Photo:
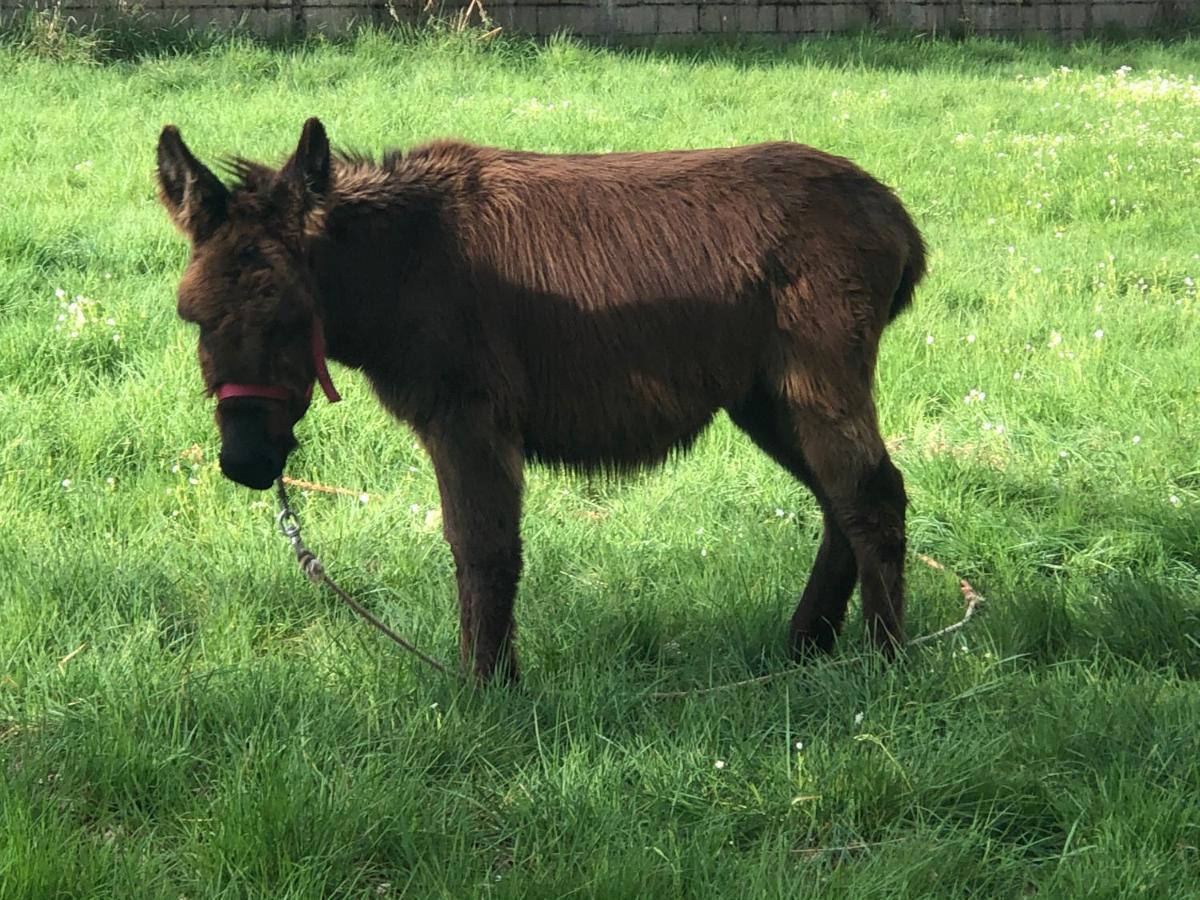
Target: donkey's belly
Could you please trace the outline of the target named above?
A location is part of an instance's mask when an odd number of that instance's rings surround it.
[[[534,460],[586,469],[629,469],[659,464],[673,451],[687,448],[711,421],[722,401],[701,389],[683,391],[649,377],[633,374],[617,383],[592,384],[564,402],[562,394],[535,396],[528,414],[524,437],[527,456]]]

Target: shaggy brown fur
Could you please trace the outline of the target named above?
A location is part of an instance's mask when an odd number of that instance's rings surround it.
[[[218,404],[224,471],[239,481],[261,487],[280,473],[315,373],[307,338],[314,321],[323,322],[331,358],[363,371],[388,410],[413,427],[433,460],[443,504],[444,530],[457,565],[463,663],[480,675],[516,677],[512,609],[523,559],[519,532],[523,464],[531,459],[590,470],[650,466],[690,444],[721,408],[763,450],[814,492],[824,512],[825,535],[789,632],[794,650],[831,648],[857,580],[869,633],[886,654],[903,640],[906,491],[880,437],[871,388],[883,328],[908,304],[926,266],[921,236],[895,195],[851,162],[804,146],[782,143],[703,151],[552,156],[441,142],[386,156],[382,163],[331,155],[324,130],[316,119],[307,121],[297,150],[280,171],[240,160],[232,165],[240,181],[228,189],[186,149],[175,129],[165,128],[158,147],[160,197],[194,249],[179,288],[179,314],[200,326],[199,358],[208,388],[236,380],[290,388],[294,403],[236,398]]]

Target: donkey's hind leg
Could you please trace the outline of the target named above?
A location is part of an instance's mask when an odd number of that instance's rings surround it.
[[[841,414],[777,397],[761,397],[730,415],[760,446],[811,487],[824,511],[825,534],[809,583],[791,621],[790,634],[793,650],[799,654],[809,647],[828,649],[841,626],[855,577],[860,581],[864,620],[874,643],[889,657],[903,640],[906,496],[902,476],[890,461],[878,430],[873,402],[867,396]]]
[[[799,439],[804,457],[817,483],[817,490],[828,499],[828,509],[852,547],[857,562],[864,622],[872,641],[889,658],[904,641],[904,570],[906,550],[906,496],[903,478],[889,458],[878,430],[873,402],[867,401],[855,413],[834,419],[823,413],[799,416]]]
[[[762,391],[755,391],[741,405],[728,409],[732,421],[775,461],[812,490],[824,513],[824,534],[805,589],[792,617],[789,630],[793,654],[800,656],[812,651],[830,652],[843,625],[847,605],[858,576],[857,562],[851,545],[831,511],[830,504],[805,460],[798,441],[792,431],[789,416],[783,403]]]

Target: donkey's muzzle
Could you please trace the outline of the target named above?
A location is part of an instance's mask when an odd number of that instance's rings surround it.
[[[264,456],[248,457],[231,455],[223,449],[219,458],[221,471],[228,478],[237,483],[253,489],[262,490],[269,488],[282,473],[284,466],[284,457],[278,454],[274,459]]]
[[[274,410],[267,404],[243,401],[230,401],[219,404],[218,413],[222,443],[219,460],[222,473],[232,481],[253,489],[268,489],[282,474],[288,453],[295,444],[288,427],[283,433],[278,433],[279,422],[272,422]]]

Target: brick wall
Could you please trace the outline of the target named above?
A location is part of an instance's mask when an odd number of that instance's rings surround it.
[[[1113,24],[1133,31],[1194,21],[1200,9],[1200,0],[482,0],[490,22],[503,29],[543,36],[566,30],[584,38],[611,40],[734,34],[772,35],[787,38],[828,33],[873,23],[925,32],[964,31],[993,36],[1041,33],[1072,39]],[[239,24],[262,34],[297,28],[337,33],[356,21],[385,24],[395,21],[418,22],[426,13],[423,0],[61,0],[63,10],[81,20],[133,11],[150,23],[184,20],[193,26],[226,28]],[[453,14],[469,7],[471,22],[479,23],[478,6],[457,0],[445,0],[442,14]],[[52,0],[0,0],[0,14],[34,4],[43,6]]]

